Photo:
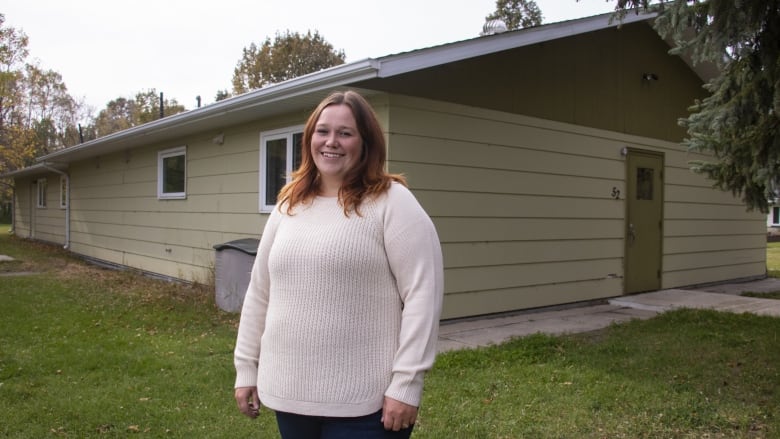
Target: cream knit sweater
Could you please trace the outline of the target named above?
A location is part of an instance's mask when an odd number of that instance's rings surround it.
[[[291,216],[275,209],[269,218],[261,238],[242,312],[235,349],[236,387],[258,386],[261,402],[270,409],[307,415],[345,417],[362,416],[381,410],[384,395],[411,405],[419,406],[425,373],[434,362],[443,291],[442,254],[437,234],[431,221],[409,190],[396,182],[384,195],[364,202],[359,209],[361,216],[351,213],[347,218],[337,198],[318,197],[308,204],[297,207]]]

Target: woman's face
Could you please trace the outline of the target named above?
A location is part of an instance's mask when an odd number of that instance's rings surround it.
[[[359,133],[355,119],[349,106],[342,104],[328,106],[321,113],[316,123],[311,142],[311,151],[314,162],[320,174],[322,195],[336,196],[345,176],[355,165],[360,159],[362,152],[362,145],[363,141]]]

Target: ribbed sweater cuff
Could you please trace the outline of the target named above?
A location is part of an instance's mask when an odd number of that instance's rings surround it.
[[[423,383],[424,373],[417,374],[409,381],[407,377],[401,376],[397,376],[393,380],[385,393],[386,396],[412,406],[419,407],[423,388]]]
[[[257,385],[257,369],[250,367],[237,367],[236,371],[236,375],[235,388],[244,387],[252,387]]]

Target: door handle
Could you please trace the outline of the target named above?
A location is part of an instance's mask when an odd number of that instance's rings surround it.
[[[629,247],[633,245],[636,239],[636,231],[634,226],[633,223],[629,223],[628,230],[628,237],[629,243],[628,241]]]

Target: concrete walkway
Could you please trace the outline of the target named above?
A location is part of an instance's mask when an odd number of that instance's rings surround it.
[[[695,290],[673,289],[619,297],[593,305],[536,311],[478,319],[468,319],[441,323],[438,345],[439,352],[497,344],[515,337],[530,335],[536,333],[560,334],[592,331],[604,328],[614,323],[624,322],[633,319],[646,319],[666,311],[678,308],[709,309],[741,313],[745,312],[780,317],[780,300],[754,298],[738,296],[744,292],[767,292],[780,291],[780,279],[769,278],[757,281],[714,285]]]

